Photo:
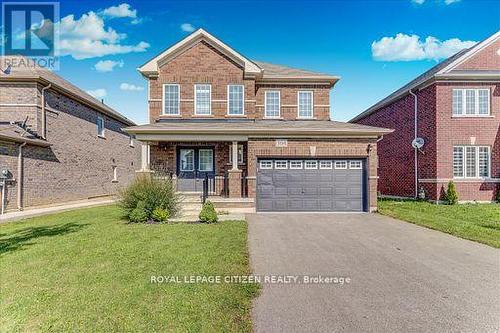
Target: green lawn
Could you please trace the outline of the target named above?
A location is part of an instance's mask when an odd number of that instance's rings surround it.
[[[500,204],[463,204],[450,206],[448,205],[438,205],[425,202],[389,200],[379,200],[378,207],[380,213],[389,216],[450,234],[459,237],[479,242],[498,248],[500,248]]]
[[[247,246],[247,224],[242,221],[224,222],[212,225],[197,224],[141,225],[126,224],[115,205],[78,210],[0,225],[0,327],[2,332],[64,331],[143,332],[187,331],[248,332],[252,330],[250,317],[251,301],[258,292],[259,286],[255,284],[154,284],[150,282],[152,275],[238,275],[250,273]]]

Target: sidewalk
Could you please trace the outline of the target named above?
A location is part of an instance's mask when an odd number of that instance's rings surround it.
[[[111,204],[116,200],[108,197],[106,198],[84,200],[68,202],[63,204],[58,205],[46,206],[35,208],[29,208],[22,211],[14,211],[6,213],[0,216],[0,224],[2,223],[9,222],[26,218],[50,214],[60,212],[67,211],[79,208],[97,206]]]

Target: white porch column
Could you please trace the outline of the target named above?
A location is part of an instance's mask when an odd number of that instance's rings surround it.
[[[233,141],[232,144],[232,170],[238,170],[238,141]]]
[[[141,171],[149,171],[150,169],[150,147],[149,143],[145,142],[143,142],[141,148]]]

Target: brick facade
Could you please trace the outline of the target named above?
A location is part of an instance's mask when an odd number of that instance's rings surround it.
[[[62,94],[49,89],[46,93],[47,141],[52,145],[46,148],[27,144],[23,149],[23,164],[22,191],[24,207],[50,204],[115,194],[119,188],[127,184],[133,179],[140,164],[140,142],[135,142],[134,148],[129,145],[129,136],[120,129],[128,125],[104,115],[98,111]],[[42,86],[34,84],[2,84],[0,86],[0,96],[9,97],[10,101],[2,99],[2,103],[35,104],[35,106],[25,106],[9,107],[10,112],[4,108],[0,109],[0,121],[22,121],[27,114],[29,118],[28,125],[32,130],[40,130],[41,118],[40,98]],[[16,179],[17,177],[19,143],[0,142],[0,167],[7,167]],[[17,192],[18,180],[8,187],[7,200],[8,209],[17,208]],[[105,138],[97,137],[97,115],[105,118]],[[118,182],[113,182],[113,167],[117,168]],[[22,93],[22,97],[17,96]]]

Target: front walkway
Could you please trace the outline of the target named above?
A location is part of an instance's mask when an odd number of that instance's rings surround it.
[[[305,281],[304,276],[342,277],[350,279],[350,283],[338,284],[263,283],[262,294],[254,301],[253,316],[255,332],[492,332],[499,331],[500,305],[498,297],[498,287],[500,283],[500,251],[482,244],[457,238],[443,233],[375,214],[248,214],[250,255],[253,273],[259,275],[278,274],[299,276],[298,281]]]
[[[112,204],[116,200],[109,197],[105,198],[100,198],[85,200],[73,201],[56,205],[44,206],[40,207],[28,208],[22,211],[16,211],[8,212],[0,216],[0,223],[3,223],[22,219],[32,217],[50,214],[79,208]]]

